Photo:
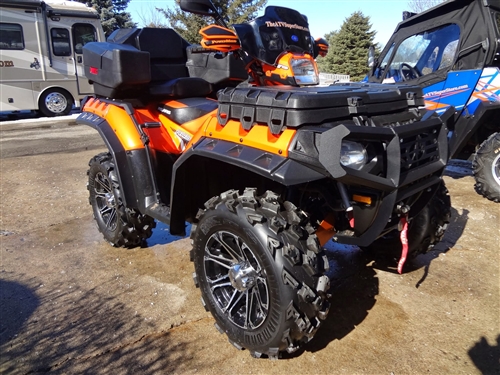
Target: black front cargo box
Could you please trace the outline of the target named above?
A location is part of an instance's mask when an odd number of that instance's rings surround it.
[[[277,87],[228,88],[219,92],[218,97],[219,104],[218,119],[221,124],[225,125],[229,119],[239,120],[245,130],[249,130],[255,123],[267,124],[273,134],[279,134],[283,127],[297,127],[303,125],[318,125],[364,115],[381,117],[399,112],[408,113],[408,108],[417,108],[424,105],[422,90],[419,86],[349,83],[320,87],[309,87],[297,88],[285,86]]]
[[[83,49],[85,72],[86,77],[94,83],[94,92],[98,95],[113,98],[126,98],[134,91],[135,95],[150,82],[151,78],[150,67],[150,53],[141,51],[131,45],[103,42],[92,42],[86,44]]]

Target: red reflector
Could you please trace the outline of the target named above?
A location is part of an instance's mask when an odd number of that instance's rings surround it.
[[[98,74],[98,68],[94,67],[90,67],[90,73],[96,75]]]
[[[226,119],[228,115],[225,113],[220,113],[220,116],[222,119]]]

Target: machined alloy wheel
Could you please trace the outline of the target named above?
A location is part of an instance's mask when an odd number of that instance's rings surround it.
[[[118,217],[117,210],[117,205],[113,190],[112,183],[108,176],[101,172],[99,172],[95,175],[94,186],[93,184],[96,203],[98,210],[98,215],[106,227],[107,230],[112,231],[116,230]]]
[[[207,280],[210,286],[210,293],[221,311],[226,313],[229,320],[238,327],[245,329],[254,329],[260,327],[267,317],[269,309],[269,288],[264,270],[256,256],[251,249],[241,238],[234,234],[226,231],[218,231],[211,235],[206,245],[204,263]]]
[[[328,268],[328,262],[307,215],[289,202],[282,202],[277,194],[269,191],[259,197],[254,189],[247,188],[242,194],[235,190],[228,191],[207,201],[204,210],[200,210],[190,232],[194,247],[190,254],[195,266],[194,281],[200,287],[204,306],[214,316],[217,329],[227,334],[229,341],[238,349],[248,349],[253,357],[279,358],[282,352],[292,352],[311,339],[328,313],[329,305],[326,299],[330,281],[324,274]]]

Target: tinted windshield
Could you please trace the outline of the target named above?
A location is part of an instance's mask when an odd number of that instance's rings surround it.
[[[233,25],[240,40],[242,48],[251,56],[269,64],[275,64],[278,57],[285,51],[289,51],[301,53],[312,53],[312,42],[307,21],[300,13],[292,9],[274,6],[270,6],[265,9],[265,14],[246,24],[241,24]]]

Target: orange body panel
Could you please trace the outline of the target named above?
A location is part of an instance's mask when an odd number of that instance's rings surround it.
[[[335,235],[336,231],[334,227],[334,224],[335,220],[334,215],[330,213],[320,224],[316,232],[319,241],[321,246],[323,246]]]
[[[132,119],[123,108],[103,102],[96,98],[92,98],[87,101],[83,110],[89,112],[93,113],[107,120],[109,124],[117,136],[125,150],[132,150],[144,148],[143,143],[136,127]]]
[[[162,127],[152,127],[143,129],[149,139],[149,144],[152,149],[173,154],[180,154],[190,147],[202,137],[219,139],[259,149],[271,153],[280,155],[284,157],[288,157],[288,149],[297,131],[289,128],[277,135],[272,134],[268,126],[264,125],[255,125],[248,131],[244,130],[239,121],[231,120],[223,127],[217,121],[216,110],[184,124],[176,124],[165,116],[148,109],[137,109],[135,115],[137,122],[141,124],[147,122],[160,122]],[[108,120],[125,150],[131,150],[144,148],[141,138],[131,118],[122,107],[102,102],[98,99],[92,98],[86,103],[84,110],[98,115]],[[175,101],[170,101],[168,106],[175,105]]]
[[[222,127],[217,121],[215,117],[209,124],[206,130],[206,136],[252,147],[286,157],[288,156],[288,149],[292,140],[297,130],[287,129],[278,135],[272,134],[268,126],[264,125],[255,125],[248,131],[244,130],[239,121],[229,120],[226,125]]]

